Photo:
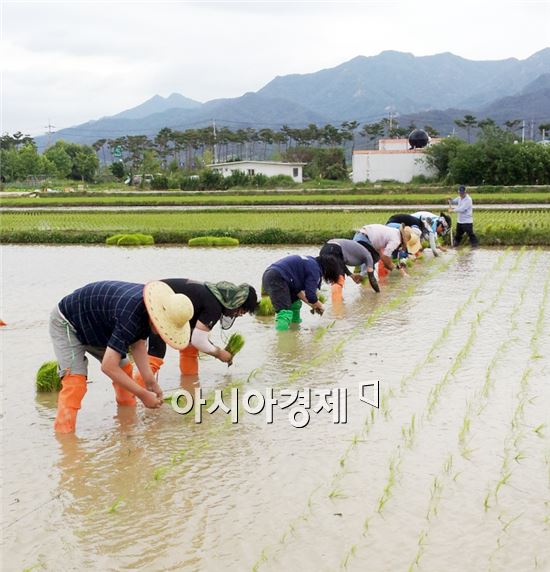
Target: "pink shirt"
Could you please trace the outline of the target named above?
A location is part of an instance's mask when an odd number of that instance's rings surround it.
[[[363,226],[359,231],[367,236],[376,250],[384,255],[391,256],[393,251],[400,247],[401,243],[401,234],[399,229],[394,228],[381,224],[371,224]]]

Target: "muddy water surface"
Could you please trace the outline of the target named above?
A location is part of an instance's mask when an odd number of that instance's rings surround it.
[[[240,317],[232,330],[243,333],[247,343],[231,368],[211,359],[201,359],[199,378],[180,378],[177,352],[169,351],[159,379],[164,390],[200,385],[205,394],[229,385],[241,392],[345,388],[347,392],[347,423],[334,423],[332,412],[312,413],[308,427],[297,429],[289,422],[289,409],[274,408],[273,423],[266,423],[265,411],[255,416],[241,409],[237,425],[219,409],[198,424],[165,406],[159,411],[116,407],[112,387],[95,362],[90,363],[90,385],[79,416],[76,436],[54,436],[55,395],[35,395],[34,377],[39,365],[53,356],[46,326],[49,312],[61,297],[88,282],[103,279],[138,281],[178,276],[259,284],[262,271],[272,261],[289,253],[315,253],[308,247],[241,248],[228,250],[175,248],[37,247],[3,247],[3,319],[9,326],[2,329],[2,570],[69,570],[328,570],[550,570],[550,444],[549,281],[550,251],[486,250],[448,254],[416,264],[408,281],[392,275],[379,294],[347,283],[344,304],[332,305],[322,318],[303,312],[303,325],[293,331],[277,335],[271,318]],[[380,380],[380,408],[358,400],[359,382]],[[222,340],[217,327],[213,339]]]

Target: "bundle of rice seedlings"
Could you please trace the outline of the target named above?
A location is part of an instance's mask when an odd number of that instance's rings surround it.
[[[318,290],[317,293],[317,297],[319,301],[323,304],[325,304],[327,299],[326,295],[322,292]]]
[[[130,235],[123,235],[117,242],[117,246],[134,246],[141,245],[140,239],[137,236],[129,234]]]
[[[58,365],[57,361],[49,361],[42,364],[42,365],[37,372],[36,379],[36,389],[40,392],[49,392],[61,390],[61,380],[58,374]]]
[[[115,245],[119,242],[117,241],[125,235],[121,234],[117,234],[106,238],[106,241],[105,241],[107,245]]]
[[[260,316],[270,316],[275,315],[275,311],[271,300],[268,295],[262,295],[256,311],[256,314]]]
[[[154,237],[151,235],[144,234],[140,233],[137,233],[133,235],[135,236],[140,240],[140,244],[145,245],[154,245],[155,243]]]
[[[111,245],[123,246],[134,245],[151,245],[155,244],[153,236],[139,233],[134,233],[130,234],[119,234],[111,236],[106,239],[106,244]]]
[[[203,237],[197,237],[189,239],[188,244],[190,246],[234,246],[239,245],[239,240],[235,238],[229,237],[225,237],[205,236]]]
[[[226,345],[225,350],[230,353],[234,356],[243,348],[245,342],[244,338],[241,334],[237,333],[233,333],[230,337]]]

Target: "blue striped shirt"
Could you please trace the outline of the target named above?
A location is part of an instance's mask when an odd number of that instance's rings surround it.
[[[124,357],[130,345],[141,339],[146,339],[151,332],[148,313],[146,309],[143,297],[144,285],[132,283],[115,281],[101,281],[86,285],[63,298],[59,304],[60,311],[76,330],[77,337],[82,344],[99,347],[110,347]]]

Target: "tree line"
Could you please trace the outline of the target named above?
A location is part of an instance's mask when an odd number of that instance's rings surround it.
[[[284,125],[278,130],[249,128],[233,130],[213,125],[206,127],[181,131],[163,127],[153,138],[142,135],[130,135],[112,139],[102,138],[89,145],[70,143],[60,140],[40,154],[32,137],[23,133],[5,134],[0,138],[0,161],[2,181],[13,181],[41,175],[87,181],[92,181],[107,170],[119,179],[128,175],[141,173],[188,174],[202,170],[210,163],[252,159],[269,160],[303,161],[312,165],[304,170],[306,175],[343,179],[347,177],[345,157],[349,160],[358,141],[362,138],[362,145],[374,148],[380,139],[405,137],[417,127],[413,122],[405,127],[399,125],[398,117],[361,125],[356,121],[341,122],[340,126],[311,124],[303,128],[294,128]],[[474,134],[477,142],[498,141],[512,144],[517,138],[517,132],[522,126],[521,119],[507,120],[501,128],[491,119],[478,120],[474,115],[466,115],[462,118],[454,120],[455,125],[464,131],[466,142],[454,136],[451,143],[443,148],[459,149],[461,142],[470,144]],[[538,125],[542,138],[550,132],[550,123]],[[428,124],[422,127],[432,137],[439,137],[439,132]],[[438,168],[440,178],[449,177],[450,158],[442,171]],[[326,153],[332,149],[341,149],[343,153]],[[441,160],[433,158],[434,164],[440,166]]]

